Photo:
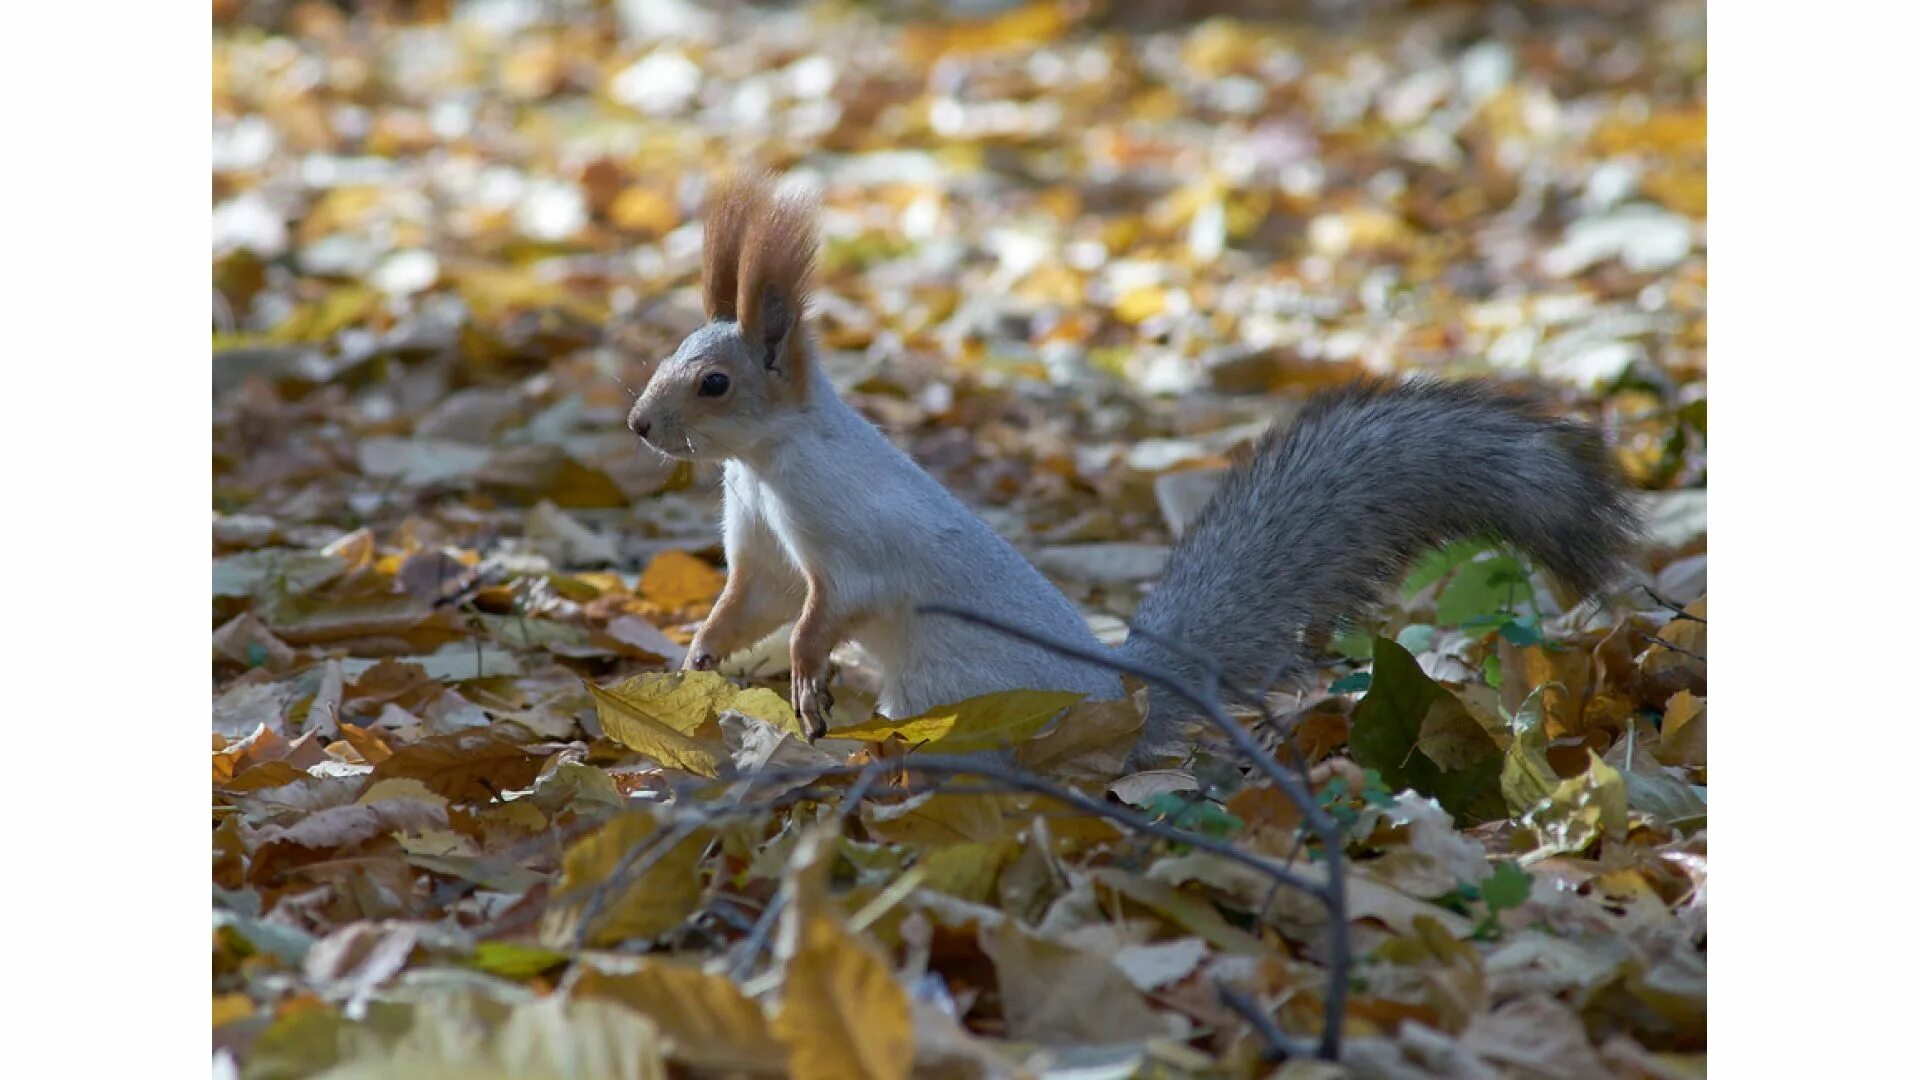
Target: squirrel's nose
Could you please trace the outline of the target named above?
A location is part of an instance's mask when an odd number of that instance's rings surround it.
[[[637,415],[629,415],[628,426],[633,433],[645,440],[650,430],[650,423],[644,418]]]

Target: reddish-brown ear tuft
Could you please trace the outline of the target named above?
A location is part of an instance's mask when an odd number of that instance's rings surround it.
[[[811,193],[789,189],[775,194],[760,212],[750,216],[741,249],[736,308],[741,334],[746,340],[773,349],[805,317],[818,245],[817,202]],[[804,359],[797,348],[794,352],[795,368]]]
[[[753,219],[766,211],[773,200],[771,179],[765,173],[735,174],[720,181],[711,190],[705,215],[702,264],[703,303],[708,319],[738,319],[737,296],[742,254]]]

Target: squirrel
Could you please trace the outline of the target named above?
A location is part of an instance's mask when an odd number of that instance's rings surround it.
[[[703,245],[702,284],[706,322],[654,367],[626,422],[643,443],[672,458],[723,463],[726,584],[689,648],[683,667],[704,671],[791,621],[791,700],[810,739],[827,732],[829,655],[841,641],[858,641],[880,672],[879,712],[898,719],[993,691],[1046,688],[1113,700],[1126,692],[1114,669],[1048,651],[983,626],[919,610],[928,603],[973,609],[1043,637],[1096,652],[1101,648],[1077,608],[1015,549],[840,397],[819,365],[805,319],[818,237],[816,199],[758,174],[722,182],[710,202]],[[1468,536],[1494,536],[1518,547],[1584,595],[1616,580],[1639,530],[1623,482],[1596,430],[1550,414],[1539,402],[1480,383],[1421,381],[1358,384],[1314,397],[1293,424],[1267,432],[1174,545],[1159,585],[1145,596],[1117,658],[1182,679],[1197,678],[1207,657],[1232,684],[1262,689],[1296,679],[1319,664],[1315,638],[1366,612],[1425,550]],[[1146,726],[1133,751],[1134,768],[1178,751],[1198,709],[1149,681]]]

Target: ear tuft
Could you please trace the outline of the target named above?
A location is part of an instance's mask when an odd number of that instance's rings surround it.
[[[741,333],[748,341],[762,343],[772,355],[805,315],[818,245],[817,204],[813,193],[787,187],[762,204],[764,209],[750,217],[741,246],[736,307]]]
[[[709,195],[705,216],[702,263],[703,305],[709,319],[738,319],[739,280],[742,254],[753,220],[764,212],[773,200],[771,178],[764,173],[750,172],[727,177],[715,184]]]

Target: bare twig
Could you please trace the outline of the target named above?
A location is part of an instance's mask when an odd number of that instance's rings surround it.
[[[1271,1062],[1297,1057],[1302,1058],[1311,1056],[1306,1047],[1280,1029],[1251,995],[1216,980],[1215,989],[1223,1005],[1247,1021],[1268,1045],[1262,1053],[1263,1060]]]
[[[1684,606],[1659,594],[1650,586],[1643,584],[1639,587],[1649,596],[1656,605],[1670,612],[1676,621],[1694,621],[1705,625],[1706,619],[1688,612]]]
[[[1707,663],[1707,658],[1660,637],[1636,630],[1635,634],[1645,644],[1656,645],[1668,650],[1693,659],[1703,664]]]
[[[1325,884],[1297,885],[1320,901],[1329,914],[1329,972],[1319,1056],[1327,1060],[1338,1060],[1351,962],[1351,945],[1347,927],[1344,852],[1344,838],[1336,822],[1317,804],[1302,775],[1288,770],[1272,755],[1264,751],[1250,733],[1226,714],[1215,692],[1199,690],[1161,670],[1128,660],[1109,649],[1064,642],[983,614],[945,605],[921,605],[920,613],[945,615],[979,625],[1055,653],[1141,678],[1185,700],[1204,713],[1249,761],[1272,781],[1300,811],[1304,821],[1323,847],[1327,869]],[[1291,873],[1269,865],[1261,871],[1278,880],[1301,880]],[[1225,845],[1244,862],[1248,857]],[[1199,847],[1192,837],[1181,841]]]
[[[744,982],[751,975],[760,955],[765,949],[787,900],[788,894],[785,889],[776,891],[772,899],[768,902],[741,945],[739,954],[730,970],[731,977],[738,982]]]

